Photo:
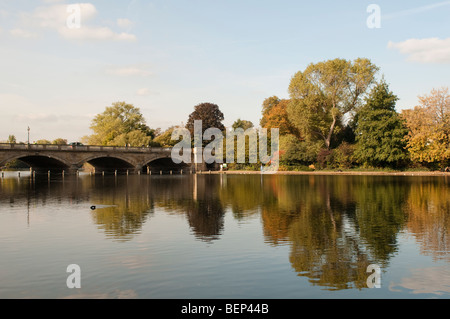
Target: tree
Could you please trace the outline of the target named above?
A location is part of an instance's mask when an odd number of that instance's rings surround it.
[[[121,146],[125,145],[132,146],[136,146],[140,147],[149,146],[152,140],[152,136],[146,133],[141,130],[134,130],[132,131],[127,133],[123,133],[118,136],[112,141],[108,144],[111,145],[117,145]]]
[[[8,138],[7,143],[14,144],[16,143],[16,139],[15,135],[9,135]]]
[[[369,59],[359,58],[352,62],[344,59],[337,59],[311,64],[302,72],[297,72],[291,80],[289,87],[289,92],[291,99],[287,109],[289,119],[307,139],[322,139],[327,149],[331,147],[332,136],[341,126],[345,116],[356,110],[360,106],[361,101],[369,87],[374,83],[375,75],[378,69]]]
[[[272,109],[274,107],[281,101],[277,96],[273,96],[268,98],[267,98],[263,101],[262,108],[262,117],[260,121],[260,126],[264,128],[265,128],[267,123],[268,115]]]
[[[250,128],[253,128],[254,126],[252,122],[250,121],[238,119],[232,125],[233,130],[236,130],[238,128],[242,128],[244,131]]]
[[[200,139],[202,138],[205,131],[210,128],[216,128],[223,132],[225,130],[225,126],[222,123],[224,116],[217,105],[212,103],[202,103],[195,106],[193,112],[189,116],[186,126],[190,133],[193,138],[196,132],[194,132],[194,122],[198,120],[202,121],[202,130]],[[208,141],[202,141],[202,144],[205,145]]]
[[[140,111],[140,109],[124,102],[117,102],[112,104],[112,106],[106,108],[104,112],[96,115],[92,122],[90,127],[95,133],[88,138],[89,144],[99,145],[122,146],[126,145],[133,146],[148,146],[154,135],[154,131],[147,126],[144,118]]]
[[[260,123],[261,127],[269,129],[272,128],[279,128],[279,135],[291,134],[295,136],[299,139],[301,139],[300,133],[298,129],[292,124],[288,116],[287,109],[288,105],[290,101],[285,99],[281,100],[276,96],[265,99],[263,103],[262,117]]]
[[[195,106],[193,112],[189,116],[186,127],[193,135],[194,129],[194,120],[201,120],[202,122],[203,133],[206,129],[211,128],[217,128],[222,131],[226,128],[224,126],[222,123],[224,116],[217,105],[212,103],[202,103]]]
[[[59,145],[67,145],[67,139],[60,138],[56,138],[58,139],[53,140],[52,144]]]
[[[179,127],[180,126],[171,126],[163,132],[156,136],[153,141],[156,145],[158,145],[162,147],[171,147],[177,144],[181,139],[181,137],[177,139],[172,139],[172,134],[175,129]]]
[[[412,109],[403,111],[402,115],[405,119],[409,132],[407,136],[407,147],[412,160],[424,163],[435,163],[439,162],[443,164],[450,160],[450,95],[447,87],[439,89],[433,89],[429,95],[419,96],[419,105]]]
[[[406,163],[408,158],[406,150],[406,143],[404,139],[408,132],[404,121],[395,110],[395,107],[398,97],[391,92],[387,83],[383,80],[375,86],[365,101],[365,105],[359,110],[355,116],[356,128],[356,145],[355,156],[360,163],[372,166],[391,166],[396,167]]]
[[[285,165],[294,164],[309,165],[313,163],[316,159],[321,147],[321,143],[311,143],[300,140],[292,134],[280,135],[280,162]]]
[[[51,144],[51,141],[50,141],[46,139],[40,139],[35,142],[37,144]]]

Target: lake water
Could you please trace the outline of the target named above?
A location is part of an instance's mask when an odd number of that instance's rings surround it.
[[[33,179],[26,173],[8,172],[0,181],[0,298],[182,298],[266,298],[270,299],[335,298],[450,298],[450,179],[445,177],[368,176],[198,175],[62,176],[37,176]],[[81,288],[67,288],[67,278],[72,274],[66,270],[71,263],[79,266]],[[380,288],[368,288],[367,278],[375,273],[367,271],[369,265],[376,265],[380,271]]]

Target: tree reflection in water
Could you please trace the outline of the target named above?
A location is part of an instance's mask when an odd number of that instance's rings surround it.
[[[267,245],[289,245],[290,253],[287,258],[298,275],[306,277],[311,283],[331,290],[355,288],[359,289],[366,288],[367,270],[368,264],[379,264],[383,269],[397,252],[399,233],[406,232],[412,234],[419,244],[423,254],[449,261],[450,199],[449,181],[447,177],[353,176],[224,175],[148,176],[138,176],[101,176],[67,177],[63,180],[1,179],[0,184],[0,204],[7,205],[14,201],[45,205],[49,201],[67,201],[86,204],[87,210],[92,205],[98,205],[98,209],[90,211],[93,221],[107,237],[122,241],[131,240],[161,207],[168,214],[184,215],[196,239],[211,242],[220,239],[224,228],[224,216],[229,211],[236,220],[245,220],[259,215]]]

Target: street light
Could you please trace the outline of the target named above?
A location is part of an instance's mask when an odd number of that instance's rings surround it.
[[[29,125],[27,129],[28,133],[28,146],[30,143],[30,129]]]

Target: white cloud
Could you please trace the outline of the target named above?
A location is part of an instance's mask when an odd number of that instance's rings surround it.
[[[60,4],[54,5],[37,7],[33,12],[24,12],[20,13],[20,22],[25,26],[33,28],[43,28],[58,29],[63,27],[67,27],[67,21],[70,16],[71,12],[68,12],[68,5]],[[94,18],[97,13],[97,11],[94,5],[89,3],[79,3],[81,21],[84,22],[88,21]]]
[[[74,6],[79,5],[80,28],[73,28],[69,27],[71,20],[76,12],[68,9],[72,8],[65,4],[56,4],[38,7],[32,12],[23,12],[19,14],[21,27],[16,29],[23,31],[21,32],[16,31],[11,35],[24,37],[25,34],[33,34],[43,29],[55,31],[64,38],[70,40],[99,40],[122,41],[136,41],[136,36],[132,34],[123,32],[116,32],[108,27],[101,26],[93,24],[92,22],[97,14],[97,9],[92,3],[81,3]],[[52,3],[56,1],[46,1]],[[126,24],[126,21],[121,22]]]
[[[389,40],[388,48],[397,50],[401,53],[408,56],[406,57],[409,61],[425,63],[450,63],[450,38],[445,39],[433,38],[427,38],[425,39],[409,39],[405,41],[396,43]]]
[[[147,66],[135,65],[131,65],[133,66],[129,66],[117,67],[118,66],[113,67],[109,67],[106,69],[106,73],[111,75],[126,76],[147,76],[151,75],[151,72],[147,70]]]

